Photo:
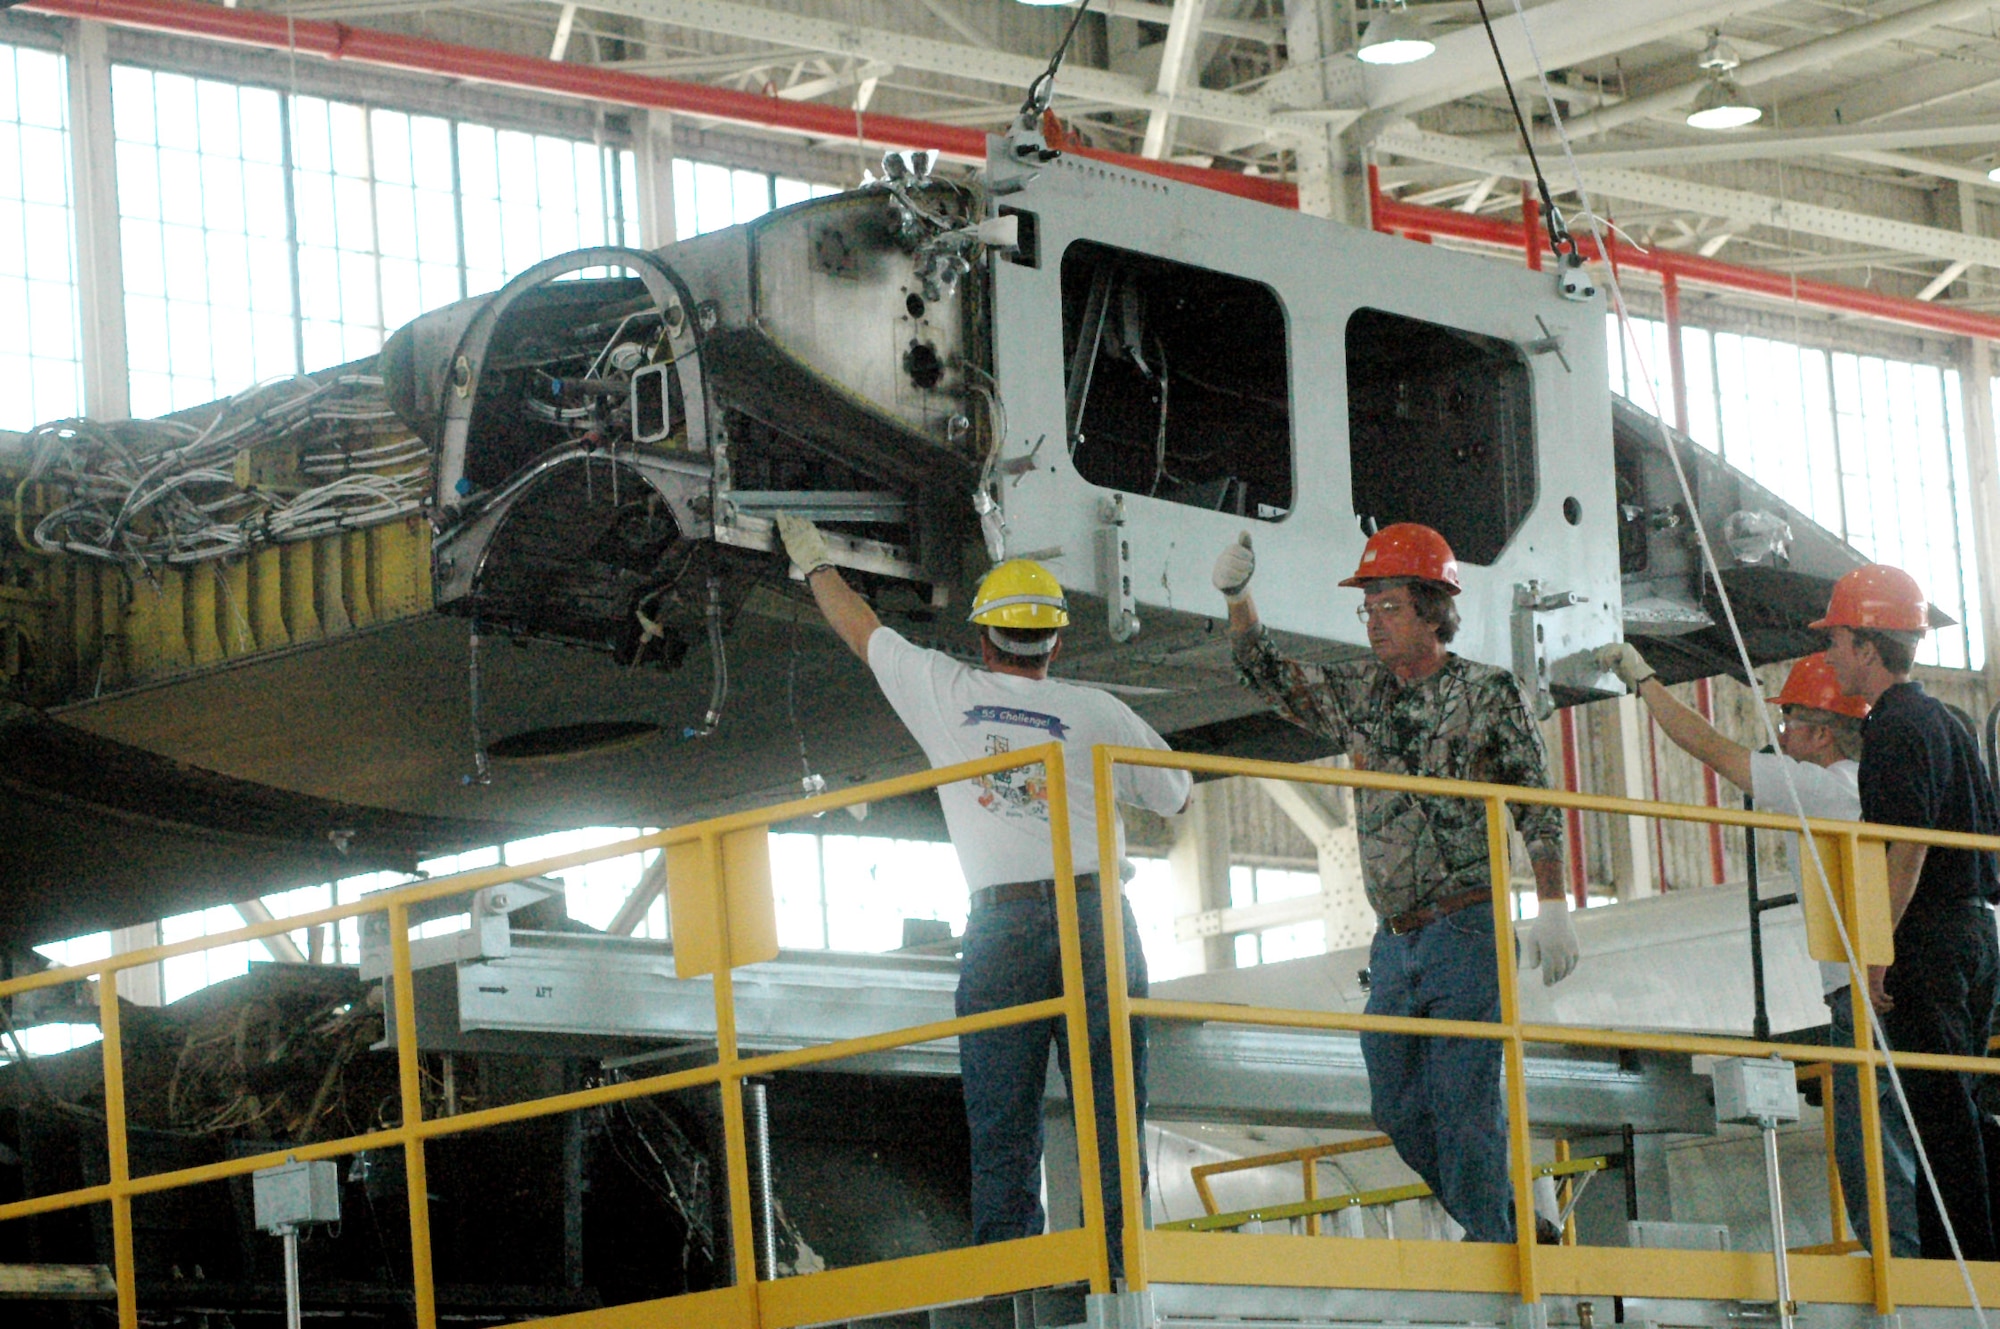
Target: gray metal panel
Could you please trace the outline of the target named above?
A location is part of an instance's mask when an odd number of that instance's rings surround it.
[[[715,1025],[711,982],[673,978],[670,945],[580,934],[516,934],[512,955],[418,973],[420,1040],[427,1049],[540,1051],[573,1055],[633,1054],[668,1043],[681,1051],[713,1041]],[[1149,1110],[1157,1118],[1341,1127],[1368,1125],[1368,1081],[1355,1035],[1154,1020],[1150,1031]],[[953,958],[787,951],[775,962],[742,968],[736,975],[738,1039],[749,1052],[805,1047],[951,1019],[958,964]],[[1538,1055],[1527,1058],[1531,1118],[1537,1130],[1613,1129],[1626,1122],[1642,1130],[1709,1131],[1713,1122],[1704,1080],[1693,1075],[1687,1058]],[[955,1039],[839,1062],[840,1069],[942,1075],[959,1073]],[[1061,1097],[1061,1081],[1051,1070],[1048,1094]]]
[[[1247,525],[1253,528],[1266,575],[1256,584],[1260,614],[1271,627],[1365,647],[1349,593],[1328,595],[1327,571],[1342,577],[1357,564],[1365,538],[1351,506],[1345,328],[1354,310],[1370,307],[1530,347],[1548,332],[1561,339],[1566,366],[1553,354],[1529,354],[1537,440],[1538,499],[1526,522],[1491,567],[1463,566],[1462,629],[1453,649],[1474,660],[1511,668],[1514,585],[1530,580],[1584,597],[1584,603],[1540,615],[1550,661],[1577,660],[1557,680],[1585,686],[1598,675],[1580,663],[1583,653],[1620,635],[1620,592],[1602,301],[1571,302],[1556,295],[1554,278],[1403,241],[1066,156],[1004,202],[1036,215],[1041,266],[994,265],[994,357],[1012,426],[1001,468],[1046,433],[1036,465],[1003,488],[1012,554],[1041,551],[1068,588],[1102,593],[1092,553],[1106,491],[1084,481],[1057,448],[1066,436],[1060,271],[1063,253],[1074,240],[1087,239],[1263,283],[1278,294],[1288,326],[1295,484],[1294,507],[1283,521],[1254,521],[1133,494],[1124,495],[1133,589],[1140,606],[1220,614],[1221,600],[1208,583],[1214,554]],[[1563,516],[1564,499],[1574,497],[1581,511],[1574,526]]]

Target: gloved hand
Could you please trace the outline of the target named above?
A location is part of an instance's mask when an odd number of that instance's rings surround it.
[[[814,571],[832,564],[824,538],[814,523],[808,519],[789,513],[779,513],[776,517],[776,525],[785,550],[794,565],[803,576],[809,577]]]
[[[1545,985],[1553,985],[1563,980],[1574,969],[1579,957],[1579,945],[1570,917],[1567,901],[1544,900],[1532,925],[1523,958],[1527,967],[1541,969]]]
[[[1615,643],[1602,647],[1597,653],[1595,659],[1599,668],[1616,674],[1629,690],[1636,691],[1641,683],[1657,673],[1631,643]]]
[[[1244,596],[1255,569],[1255,557],[1249,531],[1243,531],[1237,542],[1225,548],[1216,561],[1212,576],[1213,584],[1231,604],[1240,601]]]

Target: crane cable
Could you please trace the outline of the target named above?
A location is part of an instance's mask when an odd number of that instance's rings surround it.
[[[1615,266],[1607,263],[1607,285],[1621,332],[1643,371],[1660,435],[1688,511],[1705,568],[1712,581],[1767,738],[1774,750],[1782,751],[1762,683],[1751,662],[1747,644],[1678,451],[1664,421],[1656,385],[1647,367]],[[1882,1053],[1896,1103],[1909,1128],[1916,1154],[1980,1329],[1990,1327],[1909,1103],[1873,994],[1863,985],[1862,995],[1871,1033]],[[1511,0],[1564,154],[1571,171],[1582,212],[1602,256],[1610,252],[1595,210],[1521,0]],[[1781,765],[1792,807],[1797,810],[1802,844],[1816,870],[1818,883],[1835,926],[1851,975],[1863,978],[1867,971],[1861,964],[1798,793],[1789,761]],[[1543,198],[1549,198],[1549,189],[1530,148],[1530,162]],[[1497,58],[1498,46],[1483,0],[1476,1]],[[1516,101],[1515,116],[1525,142],[1532,139]],[[1887,1250],[1888,1233],[1873,1233],[1877,1252]]]

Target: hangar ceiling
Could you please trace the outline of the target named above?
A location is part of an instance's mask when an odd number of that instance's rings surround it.
[[[2000,307],[1988,270],[2000,265],[1991,212],[2000,198],[1988,176],[2000,154],[2000,10],[1983,0],[1524,0],[1488,0],[1497,36],[1560,196],[1571,184],[1536,70],[1538,56],[1600,209],[1636,242],[1978,310]],[[1341,0],[1095,0],[1059,83],[1057,112],[1098,147],[1291,179],[1331,156],[1337,176],[1377,162],[1384,187],[1402,199],[1495,216],[1518,215],[1525,159],[1474,0],[1411,0],[1407,7],[1438,45],[1431,58],[1397,67],[1360,64],[1351,51],[1371,9]],[[970,128],[1001,128],[1055,45],[1074,11],[999,0],[600,0],[579,4],[483,0],[303,0],[245,6],[758,93]],[[1710,78],[1700,63],[1718,34],[1739,61],[1732,76],[1764,114],[1754,126],[1725,132],[1689,128],[1685,115]],[[855,154],[861,145],[820,140],[822,151]]]

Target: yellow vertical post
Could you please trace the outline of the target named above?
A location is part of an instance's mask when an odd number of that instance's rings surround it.
[[[1101,1175],[1102,1149],[1119,1149],[1119,1141],[1100,1141],[1097,1130],[1093,1069],[1090,1064],[1085,982],[1080,939],[1080,916],[1074,876],[1066,767],[1060,746],[1051,743],[1041,752],[1048,797],[1053,873],[1065,1013],[1064,1036],[1068,1042],[1083,1226],[1090,1239],[1092,1292],[1110,1293],[1109,1235]],[[1099,895],[1102,908],[1107,1014],[1109,1020],[1114,1100],[1121,1075],[1130,1086],[1130,1012],[1123,985],[1122,922],[1114,928],[1112,910],[1118,907],[1117,858],[1099,859]],[[1115,1111],[1121,1134],[1131,1100],[1119,1100]],[[1127,1244],[1125,1251],[1127,1282],[1135,1275],[1133,1244]],[[1136,1187],[1136,1176],[1120,1182],[1129,1207]],[[1132,1231],[1133,1210],[1127,1207],[1123,1232]]]
[[[1882,1142],[1878,1065],[1875,1059],[1856,1067],[1867,1186],[1867,1206],[1870,1218],[1872,1284],[1877,1315],[1890,1315],[1894,1310],[1890,1262],[1892,1257]],[[1859,937],[1855,922],[1860,916],[1854,867],[1860,860],[1860,836],[1846,833],[1838,863],[1826,866],[1839,877],[1834,889],[1859,957]],[[1850,966],[1850,994],[1856,1048],[1872,1049],[1873,1043],[1868,1001],[1868,972],[1865,965]]]
[[[1568,1210],[1575,1193],[1575,1183],[1570,1176],[1564,1175],[1557,1185],[1557,1197],[1558,1209],[1562,1216],[1562,1244],[1572,1246],[1576,1244],[1575,1216]],[[1571,1156],[1571,1148],[1567,1138],[1558,1138],[1554,1144],[1554,1158],[1557,1163],[1569,1162]]]
[[[188,648],[196,666],[217,663],[225,657],[222,637],[218,629],[219,579],[214,564],[189,564],[183,572],[164,574],[178,577],[182,586],[183,628]]]
[[[317,608],[317,544],[311,541],[286,543],[279,547],[283,614],[286,631],[293,642],[314,641],[323,635]]]
[[[1507,1031],[1503,1047],[1511,1171],[1516,1215],[1519,1294],[1524,1304],[1539,1301],[1536,1267],[1536,1240],[1531,1171],[1532,1163],[1525,1082],[1525,1063],[1517,985],[1517,972],[1512,915],[1507,808],[1504,800],[1496,796],[1485,799],[1492,898],[1495,926],[1501,1020]]]
[[[404,1144],[406,1181],[411,1239],[413,1289],[416,1329],[436,1329],[436,1312],[428,1206],[427,1172],[423,1141],[414,1129],[422,1119],[421,1082],[407,905],[393,903],[387,908],[392,962],[393,1012],[397,1041],[401,1119],[398,1132]]]
[[[1823,1133],[1831,1217],[1831,1240],[1835,1246],[1845,1244],[1850,1238],[1845,1206],[1844,1187],[1839,1174],[1837,1139],[1837,1109],[1834,1084],[1838,1069],[1830,1063],[1818,1068],[1813,1076],[1820,1081],[1823,1119]]]
[[[366,531],[352,530],[330,537],[338,541],[342,572],[342,583],[352,624],[357,627],[369,625],[377,620],[371,596],[369,569],[369,546]]]
[[[112,1231],[113,1237],[113,1262],[119,1329],[137,1329],[136,1279],[121,1030],[116,974],[108,970],[99,974],[99,1004]]]
[[[232,656],[248,654],[256,650],[258,645],[252,630],[251,562],[253,554],[211,563],[219,592],[219,629],[225,653]]]
[[[708,886],[712,893],[717,966],[712,976],[717,1026],[718,1081],[724,1137],[733,1285],[744,1293],[741,1308],[746,1324],[757,1322],[757,1274],[755,1225],[751,1205],[744,1109],[733,992],[733,956],[725,859],[721,837],[710,833],[700,841],[708,867]]]
[[[1302,1188],[1304,1200],[1309,1203],[1318,1200],[1317,1175],[1317,1160],[1309,1157],[1302,1161]],[[1305,1235],[1316,1236],[1320,1234],[1319,1214],[1311,1213],[1305,1217]]]
[[[249,618],[257,647],[267,650],[289,645],[290,639],[285,623],[283,572],[283,551],[275,546],[264,546],[247,557]]]

